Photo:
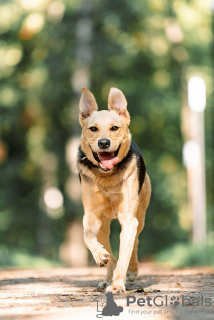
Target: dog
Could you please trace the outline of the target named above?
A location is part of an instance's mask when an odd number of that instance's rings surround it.
[[[79,105],[80,110],[79,117],[79,121],[82,128],[81,143],[79,147],[77,160],[82,190],[82,199],[84,210],[83,224],[84,232],[84,241],[86,246],[91,252],[98,266],[102,267],[107,265],[107,274],[104,280],[98,284],[98,289],[114,293],[125,293],[125,281],[134,281],[138,272],[138,260],[137,255],[138,241],[138,237],[144,226],[145,214],[150,201],[151,191],[151,185],[142,154],[136,144],[132,141],[131,134],[129,130],[130,116],[127,107],[127,101],[122,91],[116,88],[111,88],[109,93],[108,102],[108,110],[98,111],[98,107],[94,96],[87,88],[83,87]],[[112,252],[109,240],[110,228],[111,219],[118,219],[121,226],[119,255],[118,262]]]

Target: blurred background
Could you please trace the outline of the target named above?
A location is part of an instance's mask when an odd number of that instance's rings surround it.
[[[214,155],[213,60],[214,56],[213,19],[214,3],[207,0],[132,0],[100,1],[94,0],[1,0],[0,7],[0,169],[0,267],[24,267],[85,266],[94,264],[92,257],[83,243],[81,191],[76,166],[76,149],[79,143],[80,129],[78,121],[78,105],[82,86],[89,88],[95,96],[100,109],[106,109],[109,89],[114,86],[120,88],[126,96],[131,117],[130,129],[134,140],[142,150],[152,184],[152,199],[147,213],[145,227],[140,237],[139,259],[170,263],[177,267],[188,265],[214,265]],[[118,252],[120,227],[116,219],[112,224],[111,243],[116,256]],[[190,79],[195,79],[195,85],[188,85]],[[194,110],[194,105],[198,103],[200,110]]]

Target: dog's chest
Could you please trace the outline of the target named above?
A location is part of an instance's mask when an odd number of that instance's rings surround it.
[[[118,217],[119,207],[120,201],[122,200],[121,197],[122,197],[120,192],[107,191],[103,191],[103,192],[108,199],[110,204],[110,210],[105,211],[105,213],[104,214],[110,218],[115,219]]]

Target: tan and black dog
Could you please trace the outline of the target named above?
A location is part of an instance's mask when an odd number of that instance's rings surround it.
[[[106,292],[120,293],[125,292],[125,286],[126,276],[128,281],[134,281],[137,275],[138,269],[137,246],[138,248],[138,237],[144,226],[146,210],[149,204],[151,193],[151,186],[149,176],[148,176],[142,154],[137,146],[131,139],[131,135],[128,127],[130,122],[130,118],[127,108],[127,101],[122,91],[116,88],[111,88],[108,99],[108,110],[98,111],[98,107],[95,99],[92,93],[87,89],[83,87],[80,102],[80,113],[79,120],[82,127],[81,143],[78,154],[78,165],[82,187],[82,198],[84,209],[84,216],[83,220],[84,232],[84,241],[87,247],[91,252],[97,264],[101,267],[107,265],[107,275],[104,281],[100,283],[98,287],[102,289],[106,288]],[[117,262],[112,252],[109,240],[110,228],[110,223],[112,219],[118,219],[121,225],[119,257]]]

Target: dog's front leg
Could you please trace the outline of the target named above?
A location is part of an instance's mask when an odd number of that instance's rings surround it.
[[[112,291],[114,293],[121,293],[125,292],[125,287],[126,275],[133,248],[137,232],[138,222],[137,218],[133,216],[129,217],[127,217],[122,219],[121,224],[122,229],[121,231],[120,238],[120,242],[119,257],[115,271],[114,271],[112,283],[111,285],[107,287],[106,291],[108,292]]]
[[[109,262],[110,258],[110,253],[105,249],[103,245],[98,242],[97,237],[98,234],[102,224],[100,217],[95,213],[91,212],[85,212],[84,219],[83,217],[84,237],[84,241],[86,246],[91,252],[98,266],[102,267],[106,265]]]

